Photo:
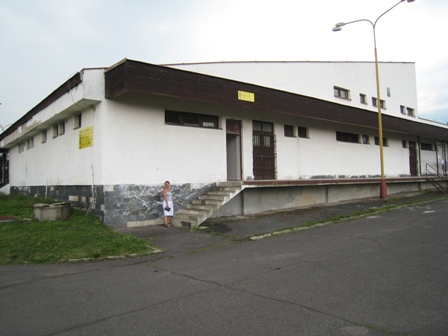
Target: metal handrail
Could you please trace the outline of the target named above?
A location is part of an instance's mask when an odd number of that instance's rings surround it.
[[[428,163],[426,163],[426,169],[425,174],[427,179],[428,177],[428,172],[432,174],[429,175],[433,176],[442,177],[444,176],[439,175],[438,171]]]

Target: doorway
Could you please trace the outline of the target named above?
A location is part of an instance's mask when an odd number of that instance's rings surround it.
[[[275,171],[275,138],[273,130],[273,123],[258,121],[253,121],[253,169],[254,179],[259,180],[275,179],[276,172]]]
[[[418,162],[417,149],[416,142],[412,141],[409,141],[409,155],[410,175],[413,176],[418,176]]]
[[[241,121],[239,120],[226,120],[226,144],[227,166],[227,180],[230,181],[241,180]]]

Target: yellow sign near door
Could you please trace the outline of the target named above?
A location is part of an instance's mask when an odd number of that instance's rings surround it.
[[[254,93],[242,91],[238,91],[238,99],[241,100],[246,101],[253,102],[255,101],[255,97]]]

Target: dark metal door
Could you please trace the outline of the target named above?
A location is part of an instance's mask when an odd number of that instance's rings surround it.
[[[418,160],[417,153],[416,142],[410,141],[409,142],[409,157],[410,171],[410,175],[413,176],[418,176]]]
[[[275,179],[275,139],[273,129],[273,124],[271,123],[259,121],[253,121],[253,172],[255,180]]]

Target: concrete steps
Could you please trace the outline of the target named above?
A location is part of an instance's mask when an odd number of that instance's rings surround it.
[[[219,182],[214,189],[201,195],[185,208],[178,211],[171,220],[172,224],[177,227],[196,228],[207,219],[213,215],[216,211],[242,191],[243,184],[238,181],[230,182]]]

